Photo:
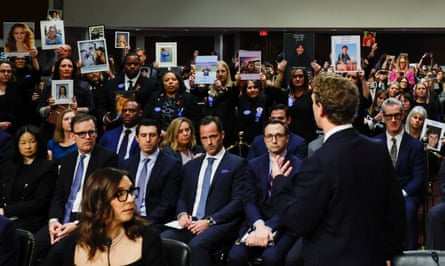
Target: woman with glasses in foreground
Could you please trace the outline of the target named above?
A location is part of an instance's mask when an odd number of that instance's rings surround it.
[[[95,170],[86,181],[81,204],[82,210],[78,230],[63,240],[53,248],[48,258],[48,265],[157,265],[167,265],[162,248],[162,244],[158,233],[142,218],[136,213],[134,207],[139,189],[134,187],[126,171],[110,168]]]

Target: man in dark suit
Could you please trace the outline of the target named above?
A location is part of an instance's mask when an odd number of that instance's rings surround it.
[[[287,147],[287,151],[302,160],[307,156],[307,146],[305,140],[301,137],[294,133],[290,132],[289,139]],[[249,160],[266,153],[268,151],[266,146],[262,134],[255,137],[250,146],[247,158]],[[291,122],[291,117],[286,106],[283,104],[277,104],[272,107],[269,119],[273,119],[280,120],[288,126]]]
[[[221,122],[218,117],[207,116],[202,119],[200,125],[200,140],[207,154],[188,162],[183,168],[183,182],[177,205],[177,211],[178,225],[184,229],[167,230],[162,233],[161,237],[176,239],[188,243],[192,251],[192,266],[207,266],[212,264],[211,259],[212,253],[234,241],[237,235],[238,226],[242,216],[242,208],[241,193],[245,164],[245,160],[226,151],[223,146],[224,133]]]
[[[286,225],[298,235],[303,236],[303,251],[304,265],[362,265],[385,265],[385,261],[402,250],[405,218],[404,202],[399,184],[395,178],[394,169],[385,146],[381,141],[370,139],[358,133],[352,126],[357,107],[359,96],[357,87],[343,77],[319,73],[313,81],[313,91],[312,96],[314,116],[318,126],[324,131],[324,145],[312,155],[303,161],[301,171],[296,174],[294,186],[289,185],[286,176],[291,172],[290,162],[284,162],[284,158],[278,156],[273,159],[272,172],[274,179],[272,198],[272,205]]]
[[[0,165],[1,167],[2,163],[9,159],[12,153],[13,147],[13,141],[12,137],[9,133],[5,131],[0,129]]]
[[[159,125],[154,119],[144,119],[136,126],[136,140],[141,151],[128,160],[121,163],[120,167],[129,171],[131,177],[135,186],[139,187],[139,194],[136,204],[139,213],[157,226],[161,231],[163,228],[163,224],[175,218],[176,204],[182,180],[181,169],[182,165],[180,161],[175,158],[171,157],[159,149],[160,135],[161,130]]]
[[[140,69],[140,59],[136,53],[131,52],[126,54],[124,60],[124,70],[122,74],[115,78],[105,82],[104,86],[106,93],[105,102],[104,104],[108,112],[103,118],[104,124],[111,127],[115,127],[118,122],[120,113],[120,105],[128,99],[135,99],[142,108],[147,103],[153,91],[157,90],[155,81],[142,76],[139,71]]]
[[[119,162],[126,160],[133,156],[137,154],[139,150],[138,147],[135,136],[136,136],[136,128],[137,124],[142,116],[142,111],[138,103],[134,100],[129,100],[125,102],[122,108],[122,117],[123,125],[113,129],[106,131],[100,140],[99,144],[115,152],[118,156]]]
[[[271,165],[271,158],[278,156],[283,156],[290,161],[293,168],[291,175],[299,171],[302,161],[295,156],[287,152],[286,148],[289,140],[289,129],[281,120],[270,120],[265,124],[264,131],[264,141],[267,147],[268,152],[249,161],[245,175],[246,185],[243,194],[245,198],[244,209],[246,220],[240,231],[240,241],[244,242],[242,238],[249,229],[250,232],[245,241],[253,242],[252,246],[246,246],[242,243],[238,243],[233,246],[229,254],[229,260],[232,265],[247,265],[252,258],[261,255],[263,261],[263,265],[283,265],[287,253],[297,239],[296,235],[283,225],[280,218],[271,207],[270,203],[271,199],[272,184],[272,179],[270,175]],[[274,232],[278,234],[273,240],[267,237],[269,232]],[[274,241],[274,245],[268,247],[269,241]],[[293,183],[292,178],[288,178],[289,182]]]
[[[75,230],[79,222],[78,215],[81,212],[80,205],[82,197],[83,185],[87,177],[96,169],[107,167],[118,167],[117,155],[111,151],[101,146],[96,144],[97,131],[94,117],[84,113],[80,113],[72,119],[71,124],[72,131],[71,136],[74,140],[77,146],[78,150],[67,155],[61,160],[58,179],[50,207],[48,225],[41,229],[36,234],[36,254],[38,258],[43,259],[50,246],[55,244]]]
[[[19,241],[15,226],[13,221],[4,216],[0,216],[0,265],[18,265],[19,259]]]
[[[401,184],[406,207],[406,223],[405,250],[415,250],[418,246],[418,238],[419,226],[417,216],[418,209],[421,203],[423,198],[425,179],[425,163],[423,145],[420,141],[403,131],[402,114],[402,104],[398,99],[392,98],[387,98],[382,105],[383,116],[386,127],[386,132],[375,137],[383,140],[392,159],[396,174],[396,178]]]

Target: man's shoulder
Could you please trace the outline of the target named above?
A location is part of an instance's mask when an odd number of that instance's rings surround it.
[[[91,153],[92,156],[98,156],[98,155],[106,157],[112,157],[116,156],[117,157],[116,153],[108,148],[99,144],[96,144],[92,152]]]
[[[170,165],[181,164],[181,162],[176,158],[166,152],[162,150],[160,150],[159,153],[157,160],[157,162],[159,162],[164,165]]]

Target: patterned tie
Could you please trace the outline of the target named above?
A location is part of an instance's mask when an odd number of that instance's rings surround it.
[[[129,139],[129,135],[131,132],[131,130],[130,129],[126,129],[124,133],[124,136],[121,143],[118,153],[118,157],[120,161],[123,161],[125,158],[127,152],[127,148]]]
[[[138,180],[137,185],[139,188],[140,193],[137,199],[137,210],[140,211],[141,207],[145,197],[146,189],[145,183],[147,178],[148,169],[148,166],[147,166],[150,160],[150,158],[145,158],[143,161],[143,167]]]
[[[65,209],[64,218],[63,222],[64,224],[70,221],[70,218],[72,210],[73,204],[76,198],[76,196],[80,188],[82,178],[84,170],[84,163],[83,161],[86,156],[87,155],[82,154],[80,157],[76,172],[75,177],[73,181],[68,199],[68,200],[65,205]]]
[[[391,151],[390,149],[390,154],[394,168],[396,166],[397,158],[397,143],[396,138],[392,138],[391,140],[392,142]]]
[[[205,171],[204,177],[202,185],[202,188],[200,200],[196,214],[197,218],[202,219],[205,215],[206,203],[208,194],[209,192],[211,175],[212,173],[213,163],[215,159],[216,158],[208,158],[208,165]]]

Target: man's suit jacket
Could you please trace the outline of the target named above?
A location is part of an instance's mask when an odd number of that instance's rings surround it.
[[[11,136],[8,132],[1,130],[0,131],[0,166],[7,160],[9,159],[13,149],[13,141],[12,134]]]
[[[4,216],[0,216],[0,265],[18,265],[19,259],[19,241],[15,226],[13,221]]]
[[[242,209],[241,192],[244,180],[244,173],[246,164],[245,160],[226,151],[216,171],[212,181],[207,199],[205,215],[211,217],[215,220],[217,225],[229,224],[233,225],[237,223],[241,217]],[[192,160],[183,166],[183,179],[182,186],[177,205],[177,213],[186,212],[191,215],[193,211],[193,207],[195,199],[200,170],[205,156],[200,157]]]
[[[99,144],[113,151],[117,154],[119,152],[117,149],[119,143],[119,139],[122,131],[123,130],[123,126],[119,126],[119,127],[106,131],[102,137],[99,142]],[[137,142],[135,138],[134,138],[131,144],[131,147],[129,153],[130,158],[136,155],[139,151],[139,147]]]
[[[307,157],[307,147],[305,139],[291,132],[290,132],[289,136],[289,140],[287,148],[288,152],[296,156],[302,160]],[[251,144],[248,152],[247,159],[250,160],[263,154],[267,152],[267,148],[264,142],[264,135],[259,135],[254,138]]]
[[[292,188],[288,183],[285,176],[277,176],[274,181],[272,197],[272,204],[286,225],[299,235],[303,236],[303,256],[305,265],[328,265],[332,266],[341,265],[385,265],[385,260],[402,251],[405,229],[405,208],[400,185],[394,177],[394,169],[385,145],[379,140],[371,139],[359,134],[355,129],[351,128],[332,134],[318,151],[303,161],[301,169],[295,177],[295,184]]]
[[[130,95],[134,93],[135,100],[140,104],[141,108],[145,106],[149,99],[152,93],[157,89],[156,84],[154,80],[143,77],[140,75],[135,85],[133,85],[134,89],[127,91]],[[125,79],[125,75],[120,75],[113,79],[109,80],[104,83],[104,87],[106,92],[106,99],[105,106],[107,106],[108,111],[114,112],[116,107],[115,98],[116,92],[124,93],[126,88]]]
[[[425,159],[423,145],[419,140],[404,132],[398,153],[396,165],[395,167],[396,177],[399,181],[403,189],[409,196],[417,198],[419,201],[423,196],[423,191],[425,180]],[[383,140],[386,146],[387,137],[385,132],[376,137]]]
[[[63,220],[65,205],[68,199],[70,193],[74,175],[76,169],[76,165],[78,154],[78,150],[63,157],[60,164],[59,175],[50,207],[49,218],[58,218],[60,222]],[[97,144],[96,145],[91,153],[91,157],[87,166],[85,176],[85,181],[91,173],[98,169],[109,167],[118,167],[118,161],[116,153],[115,153]]]
[[[152,169],[148,184],[146,188],[139,188],[141,189],[145,189],[145,196],[146,194],[145,204],[147,212],[147,218],[155,224],[159,224],[167,222],[175,218],[176,204],[178,197],[182,179],[181,169],[182,165],[180,161],[160,151],[157,159]],[[121,163],[120,168],[126,169],[130,174],[133,182],[135,185],[137,170],[140,159],[140,153],[136,153],[138,154]]]
[[[256,221],[260,219],[264,220],[266,225],[274,231],[278,229],[281,234],[288,230],[284,229],[281,220],[278,215],[272,207],[270,201],[268,194],[269,182],[269,175],[270,171],[269,166],[270,162],[269,153],[266,153],[249,161],[247,167],[245,176],[246,182],[246,188],[244,208],[248,225],[252,225]],[[300,170],[301,164],[301,160],[295,156],[288,153],[284,161],[290,161],[293,169],[290,175],[292,177]],[[288,177],[287,181],[293,185],[293,179]]]

